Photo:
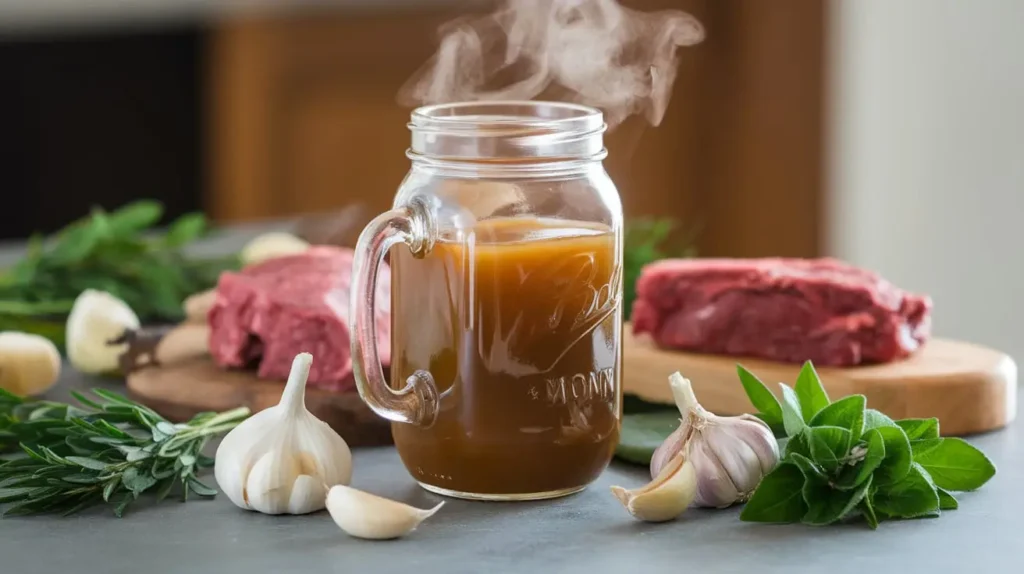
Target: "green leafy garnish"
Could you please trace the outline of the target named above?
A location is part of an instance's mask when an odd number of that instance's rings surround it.
[[[691,236],[680,245],[671,245],[669,240],[676,228],[676,224],[672,219],[664,218],[659,219],[639,218],[628,221],[624,227],[623,270],[623,313],[625,321],[630,318],[632,307],[636,297],[636,282],[644,266],[655,261],[666,258],[688,258],[696,255]]]
[[[662,410],[633,414],[623,418],[619,442],[616,448],[616,456],[625,461],[644,465],[649,464],[654,452],[662,443],[680,424],[680,413],[674,406],[671,410]]]
[[[780,443],[781,463],[764,477],[741,514],[741,519],[753,522],[825,525],[860,515],[873,530],[881,521],[939,516],[942,510],[955,510],[959,504],[952,492],[978,489],[995,475],[995,466],[982,452],[962,439],[941,437],[937,418],[895,420],[867,406],[865,397],[853,394],[831,403],[812,365],[808,361],[804,366],[793,388],[780,383],[782,403],[769,399],[770,391],[751,373],[740,367],[740,381],[758,414],[772,429]]]
[[[197,478],[198,469],[212,466],[213,460],[201,452],[209,440],[232,429],[250,414],[245,407],[219,413],[204,413],[183,424],[173,424],[152,410],[115,393],[96,388],[91,396],[74,393],[77,404],[25,399],[0,389],[0,454],[0,498],[0,505],[9,504],[2,515],[49,513],[72,514],[86,508],[105,503],[113,507],[113,513],[119,518],[128,506],[145,492],[153,492],[160,501],[177,488],[183,501],[191,494],[207,497],[217,492]]]
[[[48,241],[37,235],[30,240],[26,255],[12,267],[0,273],[0,330],[17,330],[39,334],[51,339],[60,347],[63,343],[63,325],[76,297],[83,291],[90,288],[109,292],[127,303],[144,322],[173,322],[183,318],[182,302],[187,296],[213,287],[222,271],[239,267],[237,256],[204,259],[187,256],[181,249],[206,234],[207,225],[203,214],[188,214],[172,223],[165,234],[157,233],[154,228],[163,215],[162,205],[152,201],[137,201],[112,212],[96,209],[88,216],[67,226]]]

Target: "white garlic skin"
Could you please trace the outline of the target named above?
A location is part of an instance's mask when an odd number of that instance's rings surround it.
[[[119,365],[119,357],[127,348],[127,344],[110,345],[109,342],[122,336],[127,330],[140,328],[140,320],[133,310],[123,301],[110,293],[91,289],[86,289],[76,299],[66,322],[65,337],[65,346],[69,361],[76,370],[90,374],[103,374],[117,372]]]
[[[339,484],[346,485],[351,481],[352,467],[351,451],[343,439],[325,423],[309,413],[304,404],[305,385],[312,358],[307,352],[296,357],[280,403],[254,415],[229,432],[218,448],[215,459],[215,478],[220,488],[234,504],[242,508],[268,514],[304,514],[324,509],[328,488]]]
[[[694,465],[697,476],[697,492],[692,505],[702,507],[723,508],[746,500],[756,488],[763,476],[775,468],[779,461],[778,445],[770,428],[763,421],[749,414],[727,417],[718,416],[704,409],[696,400],[690,381],[675,372],[670,378],[670,385],[682,418],[681,426],[668,437],[653,455],[650,468],[652,477],[657,476],[666,463],[681,450],[683,439],[692,426],[693,433],[689,447],[689,459]]]

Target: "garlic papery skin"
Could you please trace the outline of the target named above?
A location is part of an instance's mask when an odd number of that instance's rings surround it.
[[[422,522],[437,512],[444,505],[444,501],[430,509],[420,509],[343,485],[336,485],[331,488],[327,496],[326,506],[333,520],[346,533],[354,537],[368,539],[391,539],[403,536],[411,532]]]
[[[663,522],[671,520],[679,516],[691,505],[697,493],[697,477],[694,464],[685,457],[685,452],[681,451],[671,458],[659,474],[649,483],[643,487],[635,490],[627,490],[618,486],[611,486],[612,492],[635,518],[649,522]]]
[[[217,449],[215,460],[215,478],[221,489],[234,504],[242,508],[268,514],[304,514],[324,509],[328,487],[349,483],[352,472],[352,457],[348,445],[332,428],[309,413],[304,404],[305,387],[312,360],[311,354],[301,353],[295,359],[279,404],[255,414],[230,431]]]
[[[119,357],[128,347],[127,343],[113,345],[109,343],[119,338],[128,330],[134,330],[140,328],[140,320],[133,310],[122,300],[107,292],[87,289],[76,298],[66,323],[65,336],[65,345],[68,358],[73,367],[78,371],[89,374],[101,374],[117,372],[119,365]]]
[[[722,508],[747,500],[759,484],[763,476],[775,468],[779,461],[778,445],[772,432],[766,423],[749,414],[726,417],[718,416],[704,409],[696,399],[691,382],[677,372],[668,377],[672,393],[682,417],[680,426],[654,453],[651,463],[651,476],[658,476],[662,470],[683,448],[684,441],[689,443],[688,458],[693,465],[697,476],[697,492],[693,502],[694,506]]]

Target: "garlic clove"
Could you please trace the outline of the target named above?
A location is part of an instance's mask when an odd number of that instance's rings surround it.
[[[140,320],[131,308],[122,300],[106,292],[87,289],[76,298],[66,323],[66,349],[69,361],[79,371],[90,374],[100,374],[117,372],[119,356],[127,349],[127,343],[112,346],[109,342],[122,336],[126,330],[140,328]]]
[[[282,450],[274,449],[261,456],[249,472],[245,487],[244,497],[252,509],[265,514],[282,514],[288,510],[291,491],[299,475],[298,465],[292,457],[283,455]]]
[[[694,500],[695,506],[719,508],[724,508],[732,505],[739,497],[740,493],[714,451],[710,448],[708,443],[702,441],[694,443],[691,449],[691,460],[698,471],[697,478],[697,493]]]
[[[612,492],[634,517],[647,522],[662,522],[672,520],[684,512],[694,500],[697,490],[697,477],[693,463],[679,454],[671,458],[656,478],[642,488],[630,490],[617,486],[611,486]]]
[[[18,395],[38,395],[52,387],[58,379],[61,368],[61,358],[57,347],[48,339],[39,335],[12,331],[0,332],[0,388]]]
[[[337,485],[330,489],[327,496],[326,507],[332,518],[341,529],[353,537],[368,539],[391,539],[403,536],[414,530],[420,523],[434,514],[443,506],[444,501],[430,509],[420,509],[343,485]]]
[[[287,512],[294,515],[311,513],[323,509],[327,491],[325,485],[314,477],[307,474],[297,476],[293,483],[289,500]]]
[[[302,253],[311,246],[308,242],[292,234],[285,232],[269,232],[258,236],[248,242],[240,252],[240,258],[245,266],[256,264],[274,258]]]

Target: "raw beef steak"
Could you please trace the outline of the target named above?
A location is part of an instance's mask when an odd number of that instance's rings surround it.
[[[633,333],[649,333],[660,347],[706,353],[753,357],[795,363],[811,360],[817,366],[844,366],[890,362],[908,355],[921,346],[930,336],[931,298],[903,291],[876,274],[833,259],[766,258],[762,259],[699,259],[659,261],[644,268],[637,283],[637,297],[632,310]]]
[[[223,367],[245,367],[258,362],[258,375],[262,378],[286,380],[295,355],[304,352],[312,353],[313,361],[308,382],[312,386],[340,391],[354,387],[348,326],[349,298],[353,253],[350,249],[316,246],[303,253],[273,259],[248,267],[237,273],[224,273],[218,282],[215,301],[207,316],[211,329],[209,345],[214,360]],[[376,325],[379,351],[386,365],[390,357],[390,273],[386,265],[380,269],[376,298]]]

